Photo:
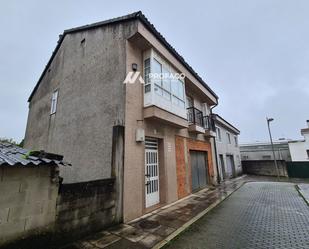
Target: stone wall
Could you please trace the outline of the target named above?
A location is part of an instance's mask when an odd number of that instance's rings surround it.
[[[56,229],[57,237],[60,236],[62,240],[70,239],[97,231],[113,224],[115,220],[115,196],[114,187],[115,179],[105,179],[94,181],[81,183],[65,184],[60,186],[58,201],[57,200]]]
[[[47,233],[53,230],[56,214],[56,204],[58,193],[58,182],[52,180],[51,175],[55,173],[56,166],[52,167],[42,166],[38,167],[14,166],[0,167],[0,246],[23,238],[37,234]]]
[[[246,174],[260,175],[267,176],[277,176],[276,167],[275,169],[274,161],[272,160],[244,160],[246,161],[242,161],[242,164],[245,175]],[[277,163],[279,171],[280,176],[288,176],[287,171],[286,163],[285,160],[277,160]]]

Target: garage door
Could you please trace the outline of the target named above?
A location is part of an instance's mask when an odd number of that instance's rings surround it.
[[[207,168],[207,152],[194,151],[190,151],[191,165],[192,185],[192,191],[196,191],[207,186],[207,176],[208,175]]]

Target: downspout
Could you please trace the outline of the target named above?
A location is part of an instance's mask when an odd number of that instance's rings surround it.
[[[215,155],[217,174],[217,182],[219,185],[221,181],[220,180],[219,172],[218,161],[218,157],[217,150],[216,141],[215,137],[213,137],[214,145]],[[212,109],[216,107],[218,104],[217,102],[215,105],[210,108],[211,120],[212,118]]]

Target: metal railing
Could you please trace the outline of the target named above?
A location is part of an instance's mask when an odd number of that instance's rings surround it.
[[[187,108],[187,116],[189,124],[192,124],[197,125],[204,128],[204,129],[209,130],[215,131],[215,127],[213,119],[208,115],[204,116],[202,111],[194,107],[191,107]]]

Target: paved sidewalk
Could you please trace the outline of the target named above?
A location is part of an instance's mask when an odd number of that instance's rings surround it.
[[[298,184],[297,187],[299,192],[307,203],[309,206],[309,184]]]
[[[62,248],[65,249],[90,249],[105,248],[110,249],[115,248],[119,249],[123,248],[127,249],[152,248],[159,248],[165,244],[206,213],[221,202],[246,182],[245,177],[239,177],[225,182],[218,186],[202,190],[177,202],[154,211],[142,217],[127,224],[123,224],[118,226],[96,234],[83,240],[78,241],[70,245]]]

